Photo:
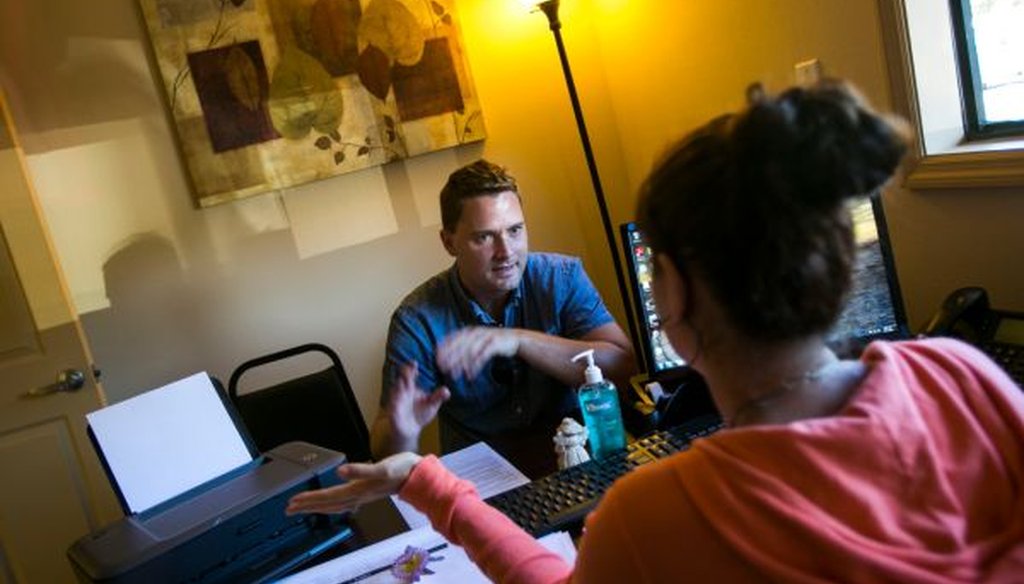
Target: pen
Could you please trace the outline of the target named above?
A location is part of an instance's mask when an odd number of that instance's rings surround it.
[[[389,565],[383,566],[367,572],[353,578],[337,583],[339,584],[353,584],[367,579],[371,577],[388,571],[393,567],[390,563]],[[446,548],[449,545],[446,543],[442,543],[427,550],[428,555]]]

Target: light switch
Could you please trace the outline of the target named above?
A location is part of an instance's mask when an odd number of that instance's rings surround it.
[[[817,59],[810,59],[805,61],[799,62],[795,65],[795,70],[796,84],[804,86],[813,85],[821,79],[822,75],[822,67],[821,62]]]

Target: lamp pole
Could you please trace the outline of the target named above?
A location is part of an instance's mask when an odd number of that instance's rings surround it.
[[[559,0],[547,0],[536,4],[538,8],[545,14],[554,37],[584,153],[600,214],[607,242],[612,259],[617,282],[636,358],[643,358],[637,326],[628,300],[629,295],[615,237],[602,186],[574,81],[561,33],[561,24],[558,16]]]

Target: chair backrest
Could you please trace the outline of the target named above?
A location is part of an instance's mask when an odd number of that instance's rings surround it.
[[[332,349],[320,343],[309,343],[252,359],[239,365],[229,378],[228,393],[258,449],[263,452],[289,441],[300,440],[345,453],[349,461],[370,461],[369,433],[339,357]],[[243,374],[258,367],[311,352],[320,352],[330,359],[331,365],[324,369],[239,395],[239,382]]]

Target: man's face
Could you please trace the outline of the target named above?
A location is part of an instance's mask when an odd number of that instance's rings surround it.
[[[455,258],[460,280],[472,297],[485,307],[492,303],[503,299],[518,286],[525,268],[528,249],[527,232],[519,198],[514,192],[504,191],[494,195],[487,194],[463,200],[460,218],[453,231],[442,230],[441,237],[447,251]]]

